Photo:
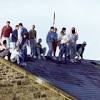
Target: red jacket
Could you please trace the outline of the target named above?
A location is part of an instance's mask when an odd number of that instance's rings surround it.
[[[1,37],[3,36],[4,37],[9,37],[10,35],[11,32],[12,34],[12,28],[9,26],[4,26],[2,30]]]

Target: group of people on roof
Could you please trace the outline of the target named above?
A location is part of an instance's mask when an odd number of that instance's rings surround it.
[[[82,44],[77,44],[78,37],[79,37],[77,32],[75,28],[76,27],[72,27],[71,32],[70,30],[70,34],[68,34],[66,33],[66,29],[64,26],[62,29],[60,33],[61,34],[57,34],[57,28],[51,27],[49,32],[48,33],[46,40],[46,41],[48,45],[49,51],[48,49],[47,57],[51,59],[54,58],[55,60],[56,50],[58,45],[59,49],[59,53],[58,60],[59,62],[63,61],[63,56],[65,61],[66,60],[69,59],[70,61],[74,63],[75,62],[77,62],[77,59],[81,59],[79,58],[83,59],[83,54],[86,44],[85,40]]]
[[[32,59],[56,59],[60,62],[64,61],[63,60],[67,61],[68,60],[73,63],[77,61],[76,59],[83,59],[83,54],[86,44],[86,42],[84,42],[81,44],[77,44],[78,36],[78,34],[75,28],[76,27],[72,27],[70,34],[68,34],[66,33],[66,29],[64,26],[62,29],[59,35],[58,32],[57,28],[53,27],[52,26],[47,34],[46,38],[46,42],[48,46],[48,50],[46,55],[46,47],[43,47],[41,43],[42,43],[42,39],[41,38],[37,40],[37,31],[35,29],[35,25],[32,25],[32,27],[28,32],[27,28],[24,27],[22,23],[20,23],[14,27],[16,28],[14,29],[13,30],[11,26],[10,25],[10,21],[7,21],[5,26],[3,27],[1,31],[0,42],[0,57],[5,58],[9,60],[14,63],[17,63],[19,65],[26,65],[26,63],[29,57]],[[59,53],[58,57],[56,56],[57,48],[58,46],[59,48]]]

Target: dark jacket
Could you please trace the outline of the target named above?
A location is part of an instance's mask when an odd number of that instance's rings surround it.
[[[12,42],[17,42],[18,38],[18,30],[16,29],[12,32],[11,41]]]
[[[1,33],[1,38],[3,36],[4,37],[8,37],[9,39],[10,33],[12,33],[12,28],[9,26],[10,27],[4,26]]]
[[[27,39],[28,35],[28,32],[26,28],[24,26],[21,31],[22,38],[24,38],[25,35]]]
[[[29,37],[29,39],[36,39],[37,35],[37,34],[36,30],[30,30],[28,35]]]

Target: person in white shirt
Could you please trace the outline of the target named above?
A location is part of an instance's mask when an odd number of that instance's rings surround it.
[[[17,45],[15,48],[11,53],[11,57],[10,58],[11,62],[15,63],[16,61],[18,65],[19,63],[20,65],[20,61],[19,56],[20,56],[19,47]]]
[[[65,59],[67,55],[67,45],[68,41],[66,33],[66,28],[64,26],[64,29],[63,27],[59,37],[59,44],[60,42],[59,49],[60,49],[59,56],[59,61],[62,61],[63,56],[65,53]]]
[[[68,36],[69,45],[69,49],[70,61],[72,62],[76,62],[75,58],[76,54],[76,43],[78,39],[78,35],[76,30],[75,27],[72,27],[71,32]]]
[[[17,44],[21,44],[22,40],[22,34],[21,36],[22,29],[23,28],[19,27],[18,32],[18,39]]]

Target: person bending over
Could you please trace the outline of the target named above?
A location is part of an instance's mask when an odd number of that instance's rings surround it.
[[[87,44],[88,43],[84,42],[81,44],[77,44],[76,47],[77,52],[76,55],[77,59],[83,59],[83,56],[85,48]]]

